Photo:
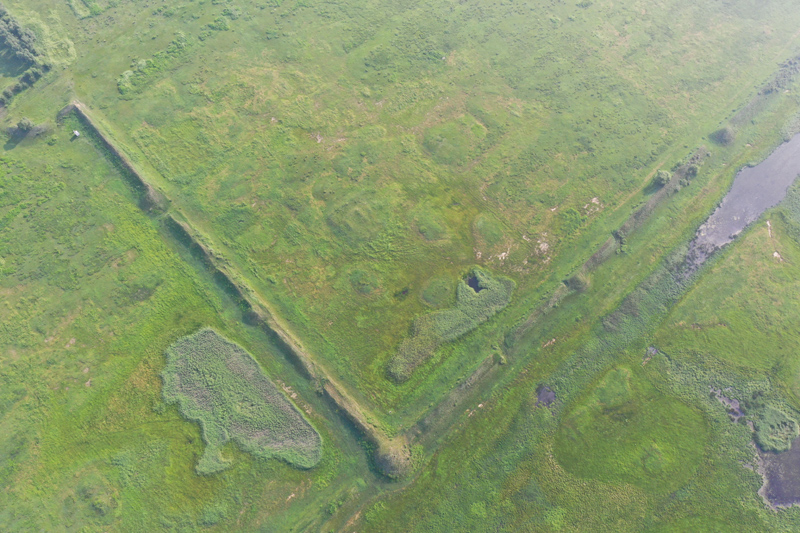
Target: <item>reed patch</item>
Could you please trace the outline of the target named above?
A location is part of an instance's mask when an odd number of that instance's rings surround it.
[[[278,458],[300,468],[312,468],[321,459],[321,437],[263,372],[251,355],[238,345],[222,337],[212,329],[205,328],[176,342],[167,349],[167,365],[162,373],[164,398],[169,403],[177,403],[184,418],[200,423],[206,448],[195,468],[199,474],[212,474],[226,468],[229,463],[221,454],[222,447],[231,440],[242,449],[263,459]]]

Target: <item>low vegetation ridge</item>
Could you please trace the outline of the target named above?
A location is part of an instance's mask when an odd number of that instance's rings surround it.
[[[557,306],[565,297],[574,292],[584,292],[591,282],[591,272],[607,261],[612,256],[625,250],[626,239],[643,226],[655,209],[670,196],[678,192],[697,176],[700,166],[709,154],[705,147],[700,147],[682,164],[676,166],[672,173],[662,170],[656,171],[649,187],[656,190],[650,199],[641,207],[632,213],[628,218],[570,278],[554,291],[548,302],[536,308],[523,323],[508,334],[505,339],[506,348],[513,346],[536,322],[542,315]]]
[[[455,306],[420,316],[414,321],[411,334],[401,344],[396,355],[390,360],[387,373],[394,382],[401,383],[408,380],[417,367],[429,359],[441,344],[454,340],[472,330],[504,308],[510,303],[515,284],[511,279],[503,277],[494,277],[484,270],[475,266],[470,273],[467,280],[460,280],[457,285]]]

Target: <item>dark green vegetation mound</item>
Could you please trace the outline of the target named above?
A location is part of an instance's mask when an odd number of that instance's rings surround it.
[[[798,422],[782,411],[768,406],[763,411],[754,421],[755,433],[755,440],[762,450],[769,451],[779,452],[788,450],[791,446],[792,442],[798,435]]]
[[[262,458],[279,458],[302,468],[311,468],[319,462],[321,455],[321,437],[265,375],[255,360],[239,346],[222,337],[209,327],[179,340],[167,350],[167,365],[162,373],[164,399],[170,403],[177,403],[184,417],[200,423],[206,448],[197,465],[197,473],[210,474],[226,468],[229,464],[221,455],[222,447],[229,441],[233,441],[246,451]]]
[[[363,270],[357,269],[351,272],[349,276],[350,282],[355,290],[360,294],[367,295],[377,290],[380,286],[379,280],[375,274]]]
[[[437,348],[443,343],[454,340],[472,330],[504,308],[510,303],[515,284],[511,279],[500,276],[493,276],[483,269],[476,267],[469,272],[467,279],[459,280],[456,290],[456,301],[454,307],[422,315],[414,321],[410,336],[403,341],[394,357],[390,360],[387,370],[388,375],[395,383],[401,383],[409,379],[415,369],[429,359]]]
[[[703,414],[674,398],[660,393],[646,382],[632,375],[629,369],[622,367],[610,372],[574,407],[564,417],[555,439],[556,457],[566,470],[580,477],[610,482],[628,482],[650,491],[668,493],[685,484],[694,474],[703,455],[708,439]]]

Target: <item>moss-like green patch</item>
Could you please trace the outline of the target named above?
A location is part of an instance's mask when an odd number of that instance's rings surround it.
[[[489,215],[481,214],[475,220],[473,226],[473,230],[475,237],[478,242],[488,246],[494,246],[500,244],[503,238],[503,229],[499,222]]]
[[[321,437],[265,375],[255,360],[238,345],[225,339],[209,327],[181,339],[167,349],[167,365],[162,374],[164,383],[163,396],[168,403],[177,403],[183,416],[201,424],[206,448],[196,467],[199,474],[211,474],[227,467],[228,463],[220,454],[222,446],[233,440],[245,451],[262,458],[279,458],[300,468],[312,468],[321,459]]]
[[[704,420],[700,412],[669,396],[664,395],[642,380],[636,380],[628,368],[618,368],[607,373],[584,398],[566,414],[556,436],[556,457],[565,469],[578,476],[609,482],[627,482],[638,486],[652,493],[664,494],[679,488],[692,476],[704,453],[707,433]]]
[[[425,148],[438,163],[449,165],[462,165],[468,162],[471,157],[475,155],[475,151],[481,141],[486,135],[485,129],[471,117],[464,116],[456,120],[436,126],[426,132],[423,142]]]
[[[424,303],[435,308],[444,307],[450,305],[454,302],[455,290],[454,291],[455,284],[453,280],[448,277],[435,277],[428,281],[427,285],[421,293],[421,297]]]
[[[447,230],[446,225],[442,219],[433,212],[429,210],[420,210],[415,214],[413,221],[418,231],[426,241],[437,241],[447,237]]]

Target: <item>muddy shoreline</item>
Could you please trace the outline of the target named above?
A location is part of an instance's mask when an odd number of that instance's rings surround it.
[[[793,138],[776,148],[764,161],[752,167],[745,167],[738,172],[730,189],[714,212],[699,228],[694,238],[690,243],[682,271],[684,278],[691,276],[716,251],[729,243],[749,225],[760,217],[764,211],[777,205],[782,201],[791,185],[800,174],[800,134],[796,134]]]

